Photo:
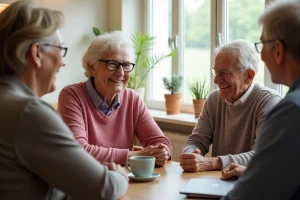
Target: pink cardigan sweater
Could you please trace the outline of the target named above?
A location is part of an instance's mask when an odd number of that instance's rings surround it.
[[[133,149],[134,136],[136,136],[143,147],[154,145],[161,143],[165,144],[170,156],[171,154],[171,145],[170,140],[166,137],[164,135],[148,111],[147,108],[136,92],[130,89],[125,88],[120,94],[120,107],[116,109],[108,116],[101,112],[101,110],[95,107],[89,97],[84,83],[80,83],[65,87],[61,92],[59,96],[58,109],[65,123],[67,124],[74,134],[77,141],[92,155],[100,162],[114,162],[120,164],[124,164],[127,160],[129,150]]]

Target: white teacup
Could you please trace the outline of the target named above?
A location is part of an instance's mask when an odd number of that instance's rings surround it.
[[[125,165],[127,169],[131,172],[137,177],[150,177],[154,170],[155,162],[155,157],[151,156],[132,156],[134,157],[130,157],[128,161],[127,161]]]

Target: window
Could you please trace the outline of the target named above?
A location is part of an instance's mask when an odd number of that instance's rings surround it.
[[[168,92],[163,88],[162,76],[171,77],[172,74],[179,74],[184,78],[183,85],[181,89],[182,97],[181,112],[192,112],[192,98],[187,88],[188,79],[189,80],[206,76],[212,90],[216,89],[216,85],[213,82],[213,78],[210,73],[209,69],[213,67],[214,61],[214,57],[213,50],[218,46],[237,39],[246,39],[254,42],[259,41],[261,33],[261,28],[258,24],[258,18],[265,8],[265,0],[180,0],[148,0],[148,30],[150,35],[157,37],[157,48],[154,49],[155,53],[175,51],[175,56],[169,58],[158,64],[149,77],[146,100],[148,107],[156,109],[164,109],[164,94]],[[263,62],[261,62],[259,71],[255,79],[262,84],[275,89],[281,92],[281,87],[272,83],[269,73]]]
[[[254,42],[258,41],[261,35],[262,27],[258,25],[258,19],[260,15],[264,10],[265,6],[265,0],[251,0],[253,1],[245,0],[228,0],[228,30],[227,37],[229,42],[238,39],[246,39]],[[264,65],[263,61],[260,61],[259,70],[254,79],[261,84],[264,85]]]

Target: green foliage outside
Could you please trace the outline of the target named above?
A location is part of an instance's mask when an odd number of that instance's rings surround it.
[[[191,81],[195,79],[203,76],[203,74],[210,74],[209,68],[212,67],[210,62],[211,54],[211,4],[211,0],[204,0],[201,6],[194,10],[196,12],[190,12],[186,7],[185,14],[185,39],[184,60],[184,64],[183,68],[184,72],[184,78],[185,82]],[[228,42],[238,39],[246,39],[255,42],[259,41],[262,29],[258,24],[258,19],[265,7],[265,0],[228,0],[228,18],[227,25]],[[258,73],[254,79],[264,85],[264,63],[260,61],[260,68]],[[184,102],[189,102],[194,98],[188,88],[184,91],[183,98]],[[210,76],[208,76],[207,82],[210,86]],[[226,41],[222,41],[223,45]]]
[[[165,89],[167,89],[171,94],[175,94],[180,92],[179,91],[181,87],[183,78],[181,76],[173,75],[170,81],[167,77],[163,77],[162,79],[164,84]]]
[[[228,31],[229,36],[228,40],[231,41],[237,39],[246,39],[252,41],[258,41],[261,33],[261,27],[258,26],[258,19],[259,15],[263,12],[264,8],[264,0],[229,0],[229,6],[228,23],[229,27]],[[211,22],[211,11],[210,7],[211,3],[209,0],[206,0],[201,7],[198,8],[196,12],[190,12],[186,11],[185,19],[186,41],[186,47],[210,48],[210,38],[211,36],[210,29],[204,28],[202,27],[209,27]]]

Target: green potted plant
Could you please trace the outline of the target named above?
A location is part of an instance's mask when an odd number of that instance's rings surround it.
[[[143,96],[144,91],[145,83],[146,82],[148,73],[161,61],[164,59],[173,55],[173,51],[168,54],[156,54],[152,56],[149,55],[149,51],[150,51],[154,48],[156,41],[156,37],[151,37],[143,33],[137,32],[136,32],[132,35],[131,40],[133,43],[134,48],[135,52],[135,66],[132,72],[131,73],[130,78],[128,82],[127,87],[136,90],[140,95],[143,100],[144,94]],[[98,28],[93,27],[93,31],[96,36],[100,35],[101,33]]]
[[[172,94],[165,94],[165,100],[166,110],[168,115],[178,114],[180,111],[181,94],[179,92],[180,89],[182,84],[182,79],[184,79],[180,76],[173,75],[170,80],[166,77],[163,77],[163,82],[165,89],[166,89]]]
[[[152,56],[149,55],[149,51],[150,51],[154,48],[156,41],[156,37],[151,37],[145,34],[138,32],[136,32],[136,33],[132,35],[132,41],[134,45],[135,53],[135,67],[131,74],[127,87],[134,89],[144,88],[145,86],[145,82],[148,74],[156,65],[157,64],[164,59],[173,55],[173,51],[168,54],[156,54]]]
[[[198,118],[203,108],[204,103],[208,95],[210,90],[208,85],[206,75],[203,76],[205,77],[201,80],[202,79],[196,79],[191,82],[188,83],[188,88],[193,98],[193,102],[195,118]]]

